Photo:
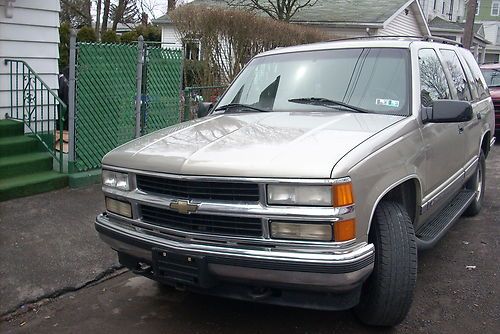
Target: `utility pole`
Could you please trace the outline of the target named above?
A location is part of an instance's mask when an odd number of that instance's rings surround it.
[[[472,44],[474,32],[473,31],[474,27],[474,23],[476,12],[477,4],[477,0],[468,0],[467,7],[467,12],[463,38],[462,43],[464,47],[464,48],[469,49],[472,47]]]

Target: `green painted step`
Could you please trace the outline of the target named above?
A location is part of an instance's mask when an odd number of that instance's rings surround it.
[[[45,152],[38,152],[36,153],[31,153],[23,154],[0,158],[0,180],[21,175],[40,172],[45,171],[51,171],[53,168],[53,159],[49,153]]]
[[[23,123],[19,121],[9,120],[0,120],[0,138],[2,138],[14,136],[20,136],[24,135],[24,125]]]
[[[62,174],[52,171],[46,171],[27,175],[23,175],[3,180],[0,180],[0,201],[3,201],[15,198],[23,197],[27,196],[59,189],[66,187],[68,183],[68,179],[67,175]]]
[[[20,136],[8,137],[0,138],[0,158],[27,153],[42,152],[44,151],[43,147],[40,142],[36,138],[24,135]]]

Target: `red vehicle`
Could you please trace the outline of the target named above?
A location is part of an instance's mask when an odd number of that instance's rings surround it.
[[[489,64],[481,66],[481,70],[489,88],[490,94],[492,98],[495,110],[495,132],[498,137],[500,134],[500,62],[495,64]]]

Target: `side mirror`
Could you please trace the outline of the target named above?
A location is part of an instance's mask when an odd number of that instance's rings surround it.
[[[200,118],[205,116],[208,115],[208,114],[213,106],[213,103],[209,102],[200,102],[198,105],[197,113],[197,117]]]
[[[453,123],[464,122],[472,120],[473,116],[473,111],[472,107],[470,103],[466,101],[450,100],[435,100],[431,108],[423,108],[423,118],[425,122],[434,123]]]

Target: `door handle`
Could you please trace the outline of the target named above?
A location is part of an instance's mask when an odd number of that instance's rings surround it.
[[[475,115],[477,115],[477,119],[480,120],[482,119],[482,116],[480,112],[479,112]]]
[[[459,126],[458,128],[459,134],[462,134],[464,131],[464,127],[463,126]]]

